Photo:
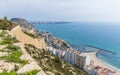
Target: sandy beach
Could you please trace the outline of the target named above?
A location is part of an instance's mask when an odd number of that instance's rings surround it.
[[[96,57],[96,55],[97,51],[95,52],[90,52],[86,53],[90,56],[91,61],[93,61],[93,65],[95,66],[99,66],[110,69],[110,70],[115,71],[117,75],[120,75],[120,71],[117,70],[111,67],[109,64],[105,63],[100,59]]]

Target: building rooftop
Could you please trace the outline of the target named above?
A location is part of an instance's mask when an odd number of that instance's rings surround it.
[[[98,74],[103,75],[116,75],[116,72],[114,71],[112,71],[106,68],[100,66],[96,66],[95,70],[96,68],[98,73]]]

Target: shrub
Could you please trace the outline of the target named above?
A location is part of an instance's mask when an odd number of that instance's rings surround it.
[[[23,32],[31,37],[36,38],[35,34],[30,33],[26,31]]]
[[[3,18],[5,19],[0,19],[0,29],[5,30],[10,30],[16,26],[18,26],[16,24],[11,22],[6,19],[8,18]]]
[[[3,45],[7,44],[11,44],[19,42],[15,37],[11,37],[10,35],[3,37],[1,43],[0,44]]]
[[[7,52],[3,49],[0,49],[0,52]]]
[[[63,41],[63,47],[69,48],[68,44],[67,43]]]
[[[10,50],[16,51],[20,49],[20,47],[15,45],[9,44],[6,48]]]
[[[21,60],[20,57],[22,54],[23,53],[19,50],[17,51],[15,51],[8,55],[9,56],[4,56],[0,57],[2,59],[7,60],[5,61],[10,62],[21,63],[22,65],[22,66],[29,63],[27,62],[29,61]]]
[[[0,75],[17,75],[17,73],[16,72],[12,72],[2,71],[4,72],[0,73]]]
[[[24,75],[35,75],[40,71],[38,70],[34,70],[24,73]]]
[[[4,37],[7,33],[6,31],[3,31],[0,33],[0,37]]]

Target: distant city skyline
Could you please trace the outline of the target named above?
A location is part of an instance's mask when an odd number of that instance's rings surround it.
[[[20,18],[24,18],[31,21],[72,21],[89,22],[120,22],[120,0],[0,0],[0,10],[1,10],[0,14],[0,18],[6,16],[10,19],[11,18],[16,18],[16,17]]]

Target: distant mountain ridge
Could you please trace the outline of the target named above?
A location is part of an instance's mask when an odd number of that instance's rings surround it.
[[[67,22],[63,21],[57,22],[58,21],[54,22],[50,22],[52,21],[48,22],[50,21],[46,22],[36,21],[32,21],[29,23],[34,24],[62,24],[71,23],[73,22]]]
[[[34,26],[26,20],[22,18],[12,18],[10,21],[15,23],[21,26],[22,27],[23,27],[30,30],[35,28],[34,27]]]

